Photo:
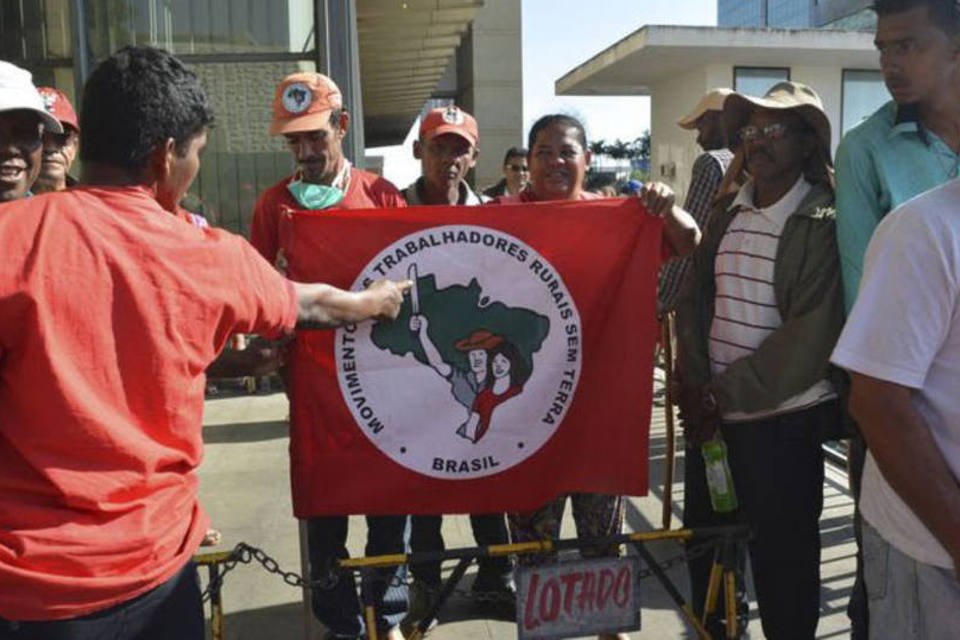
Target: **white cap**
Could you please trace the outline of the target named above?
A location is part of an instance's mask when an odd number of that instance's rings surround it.
[[[27,71],[8,62],[0,60],[0,113],[13,110],[28,110],[36,112],[43,122],[45,131],[56,133],[63,133],[63,128],[59,121],[46,110],[43,100],[37,89],[32,82],[32,75]]]

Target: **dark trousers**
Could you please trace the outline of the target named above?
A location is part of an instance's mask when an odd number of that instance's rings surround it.
[[[441,531],[442,515],[416,515],[411,517],[410,547],[413,552],[438,551],[444,550],[445,546]],[[475,541],[478,546],[505,544],[509,542],[509,538],[504,513],[470,515],[470,521]],[[498,557],[481,557],[478,561],[478,573],[474,585],[474,589],[485,590],[502,589],[510,578],[511,568],[509,558],[505,556]],[[436,562],[411,564],[410,571],[415,579],[429,586],[438,586],[441,582],[441,562]]]
[[[13,622],[0,619],[0,640],[171,640],[204,640],[204,619],[196,567],[190,562],[171,579],[152,590],[117,606],[82,617],[64,620],[28,622]]]
[[[822,425],[837,418],[837,402],[830,401],[805,410],[750,422],[722,424],[722,434],[728,448],[728,458],[739,503],[736,519],[751,526],[754,536],[748,547],[763,631],[770,640],[814,639],[819,616],[820,590],[820,544],[819,521],[822,510],[824,472],[820,433]],[[695,463],[688,465],[685,492],[685,526],[709,526],[726,523],[710,510],[705,476],[694,477],[698,467],[702,475],[704,466],[695,462],[701,456],[696,450],[689,455]],[[709,573],[710,559],[690,566],[694,605],[701,607]]]
[[[307,519],[311,581],[322,581],[312,590],[312,608],[317,619],[336,637],[354,638],[365,634],[363,607],[358,596],[353,572],[334,570],[335,560],[350,557],[346,547],[348,516],[325,516]],[[362,574],[361,585],[362,602],[372,604],[375,608],[378,631],[382,633],[399,624],[407,612],[408,602],[403,566],[367,570]],[[365,551],[366,556],[404,553],[404,532],[407,516],[367,516],[368,536]]]

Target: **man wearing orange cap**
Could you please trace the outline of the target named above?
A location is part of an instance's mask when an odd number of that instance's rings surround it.
[[[413,154],[421,163],[422,175],[403,192],[408,205],[480,205],[487,199],[476,194],[465,180],[467,173],[475,166],[478,156],[478,126],[473,116],[454,105],[432,109],[422,118],[418,139],[413,142]],[[441,361],[435,363],[435,370],[451,383],[454,395],[470,397],[464,403],[469,410],[487,374],[487,350],[501,339],[486,332],[478,332],[457,344],[457,349],[467,352],[471,372],[462,372]],[[490,603],[495,613],[513,618],[514,590],[512,586],[510,561],[505,557],[489,557],[478,560],[479,569],[472,590],[478,603]],[[427,614],[441,587],[441,562],[412,564],[413,581],[409,621],[413,622]],[[444,550],[441,515],[416,515],[411,518],[410,544],[413,552]],[[482,546],[508,543],[509,539],[504,513],[470,515],[471,526],[477,544]],[[423,341],[430,342],[426,332],[428,320],[417,314],[411,320],[411,328]]]
[[[283,135],[296,163],[296,172],[265,191],[255,204],[250,235],[251,244],[269,261],[281,267],[286,263],[279,242],[279,218],[283,208],[318,210],[331,209],[358,209],[406,206],[403,197],[392,184],[376,175],[353,167],[342,151],[342,143],[350,124],[350,115],[344,107],[340,90],[331,79],[321,74],[309,72],[288,75],[276,87],[272,108],[273,114],[269,135]],[[357,638],[365,635],[365,624],[353,576],[348,572],[335,573],[335,560],[348,555],[346,544],[348,516],[308,517],[307,526],[311,578],[315,585],[311,594],[314,615],[327,628],[329,638]],[[407,590],[400,575],[401,569],[389,567],[363,573],[362,591],[370,596],[376,611],[378,636],[391,640],[403,640],[398,624],[407,612]],[[403,515],[367,516],[368,534],[366,555],[402,553],[405,547],[404,534],[407,518]],[[293,429],[292,446],[297,447],[299,429]]]
[[[376,175],[353,167],[343,154],[342,143],[350,124],[350,115],[343,106],[341,91],[331,79],[319,73],[295,73],[284,78],[277,87],[273,102],[273,118],[269,130],[270,135],[283,135],[297,165],[296,172],[265,191],[255,205],[250,236],[251,242],[270,262],[276,262],[279,250],[278,224],[281,206],[315,210],[333,208],[352,209],[405,206],[402,195],[390,182]]]
[[[38,90],[48,113],[58,120],[63,128],[63,133],[45,131],[43,137],[43,152],[40,172],[32,188],[33,193],[60,191],[76,184],[77,180],[70,175],[69,171],[74,161],[79,148],[79,128],[78,119],[72,104],[63,92],[51,87],[39,87]]]

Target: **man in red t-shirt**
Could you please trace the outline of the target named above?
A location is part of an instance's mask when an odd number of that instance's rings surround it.
[[[405,201],[400,192],[388,181],[375,174],[355,168],[344,155],[341,144],[350,127],[350,113],[343,107],[341,91],[331,79],[319,73],[295,73],[284,78],[277,87],[272,107],[273,117],[269,135],[283,135],[297,165],[297,171],[263,192],[255,205],[250,232],[250,241],[268,261],[283,264],[279,235],[279,218],[284,207],[296,209],[353,209],[405,207]]]
[[[389,182],[371,173],[354,168],[343,153],[342,142],[349,129],[350,115],[343,105],[341,91],[331,79],[321,74],[309,72],[288,75],[277,85],[272,107],[273,116],[269,135],[283,135],[297,165],[296,172],[265,191],[255,205],[250,234],[251,242],[266,259],[282,270],[288,264],[280,243],[279,220],[284,209],[312,210],[405,207],[405,202],[400,192]],[[336,559],[347,556],[346,544],[348,516],[308,517],[307,526],[311,579],[325,586],[315,586],[312,592],[313,613],[334,638],[357,638],[365,635],[365,622],[352,573],[332,574]],[[407,592],[401,568],[387,567],[363,573],[362,590],[371,595],[375,610],[378,636],[391,640],[403,640],[398,625],[407,612]],[[367,516],[368,534],[366,555],[403,553],[406,515]],[[291,409],[291,470],[294,477],[308,472],[299,468],[298,450],[322,431],[322,425],[297,423],[297,410]],[[290,402],[296,406],[298,395],[292,392]]]
[[[256,332],[274,336],[291,332],[298,321],[323,328],[398,313],[405,283],[381,282],[366,291],[351,293],[322,284],[306,285],[287,282],[241,238],[225,232],[186,225],[174,215],[177,202],[194,180],[213,115],[197,77],[167,52],[147,47],[126,47],[100,64],[85,87],[81,121],[84,132],[82,187],[4,204],[0,217],[0,439],[0,639],[127,640],[203,639],[203,613],[192,559],[209,522],[198,502],[196,470],[202,458],[201,422],[206,369],[233,332]]]

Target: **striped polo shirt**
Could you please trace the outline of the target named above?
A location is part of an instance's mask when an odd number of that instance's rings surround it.
[[[756,208],[753,203],[753,182],[749,181],[740,190],[730,207],[739,209],[722,238],[715,259],[715,277],[716,287],[715,310],[709,337],[709,353],[713,375],[721,374],[733,361],[750,356],[768,335],[780,327],[782,323],[774,291],[774,268],[778,245],[784,224],[813,186],[802,177],[778,202],[764,208]],[[804,392],[766,410],[749,413],[723,410],[722,418],[727,421],[741,421],[754,420],[806,408],[837,396],[829,382],[823,379]]]

